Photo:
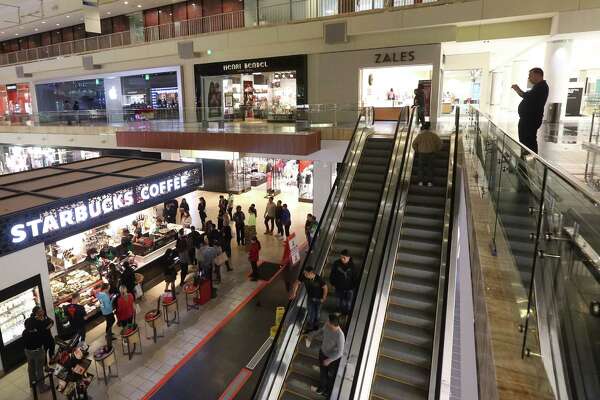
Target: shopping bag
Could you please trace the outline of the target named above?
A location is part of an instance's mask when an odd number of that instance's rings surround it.
[[[225,265],[228,260],[229,260],[227,255],[225,252],[221,252],[217,257],[215,257],[214,263],[219,266],[221,266]]]
[[[143,295],[143,291],[141,285],[139,283],[135,285],[134,290],[135,299],[140,299]]]

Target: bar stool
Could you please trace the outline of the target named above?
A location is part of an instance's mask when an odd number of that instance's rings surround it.
[[[130,361],[134,354],[142,354],[142,347],[140,334],[139,327],[136,326],[136,328],[127,332],[126,334],[121,333],[122,342],[121,340],[122,346],[123,355],[127,354]],[[136,351],[138,343],[139,345],[139,352]],[[127,346],[127,351],[125,351],[125,346]]]
[[[199,285],[195,285],[192,283],[186,283],[183,288],[185,293],[186,307],[186,311],[190,311],[192,309],[198,310],[200,306],[197,300],[199,297],[199,289],[200,289]]]
[[[159,337],[164,337],[164,322],[160,310],[153,310],[147,313],[146,313],[144,318],[146,326],[146,339],[152,339],[155,344]],[[148,334],[148,329],[152,329],[152,334],[150,337]]]
[[[111,349],[104,353],[98,355],[94,354],[94,358],[96,370],[96,374],[100,379],[99,368],[99,364],[103,372],[102,376],[106,385],[108,385],[109,377],[118,377],[118,370],[116,354],[112,346]],[[114,365],[116,371],[114,374],[111,368]]]
[[[172,323],[179,324],[179,315],[178,298],[168,298],[164,299],[162,304],[164,320],[169,328]],[[172,310],[173,318],[169,318],[169,314]]]

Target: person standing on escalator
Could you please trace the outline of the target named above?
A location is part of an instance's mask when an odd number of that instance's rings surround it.
[[[335,289],[335,293],[339,301],[339,312],[344,316],[348,316],[351,310],[355,288],[358,284],[358,272],[351,257],[346,249],[341,251],[340,258],[334,262],[332,268],[330,276],[330,282]]]
[[[303,283],[305,286],[307,294],[307,323],[306,332],[310,332],[319,329],[319,323],[321,308],[327,297],[328,289],[326,282],[318,275],[317,275],[312,266],[306,266],[298,282],[295,283],[294,295],[291,297],[296,298],[299,283]]]

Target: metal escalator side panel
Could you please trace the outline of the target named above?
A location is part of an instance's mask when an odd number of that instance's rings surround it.
[[[281,390],[299,338],[306,305],[305,293],[303,289],[295,299],[289,303],[285,316],[282,322],[275,342],[270,352],[260,380],[254,395],[256,399],[277,399]],[[320,222],[315,241],[310,247],[306,262],[316,261],[312,264],[316,267],[327,255],[326,251],[330,245],[355,173],[369,130],[368,128],[361,128],[357,121],[356,129],[345,156],[345,165],[343,173],[339,175],[328,200],[326,208]]]

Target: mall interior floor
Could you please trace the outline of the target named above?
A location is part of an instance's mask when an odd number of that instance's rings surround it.
[[[103,380],[96,378],[92,384],[89,393],[96,400],[106,399],[129,400],[140,399],[178,363],[202,341],[214,331],[230,313],[242,304],[263,283],[249,281],[248,276],[250,268],[245,249],[236,245],[235,238],[232,242],[232,272],[223,271],[222,283],[218,287],[218,297],[199,309],[186,312],[184,296],[180,296],[179,309],[181,313],[181,323],[165,329],[165,338],[159,338],[156,344],[146,337],[145,326],[141,323],[142,353],[129,360],[118,352],[118,377],[112,378],[106,386]],[[0,400],[18,400],[33,399],[29,389],[26,364],[0,378]],[[280,194],[277,198],[287,202],[290,208],[292,217],[292,231],[297,233],[303,238],[305,215],[312,211],[312,205],[298,202],[296,194],[292,191]],[[282,242],[274,236],[265,235],[258,217],[257,235],[262,244],[260,259],[280,263],[283,251]],[[197,191],[185,196],[191,208],[193,223],[200,226],[199,216],[196,210],[199,196],[204,196],[208,205],[208,217],[216,222],[219,193]],[[243,194],[235,196],[234,201],[246,210],[252,202],[257,205],[259,217],[264,213],[265,191],[261,186]],[[157,300],[164,290],[162,283],[146,291],[140,304],[142,315],[156,306]],[[103,335],[105,325],[102,323],[88,332],[87,339],[91,352],[105,344]],[[40,400],[51,399],[50,392],[41,395]],[[212,368],[215,374],[219,373],[219,363]],[[98,377],[95,368],[91,365],[90,372]],[[284,292],[283,285],[275,285],[280,290]],[[118,340],[115,344],[117,349],[121,350]],[[244,329],[252,329],[251,324]],[[274,310],[271,313],[274,320]],[[116,326],[112,331],[117,332]]]

